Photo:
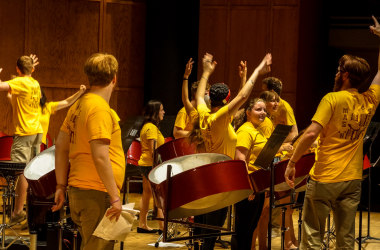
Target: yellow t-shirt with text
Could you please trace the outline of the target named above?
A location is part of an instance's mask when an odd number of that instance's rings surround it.
[[[316,160],[314,165],[310,172],[310,177],[316,181],[328,183],[342,182],[351,180],[362,179],[363,157],[363,140],[367,129],[379,103],[380,95],[380,85],[372,85],[367,91],[361,94],[355,89],[351,89],[329,93],[323,97],[312,120],[323,126],[316,151]]]
[[[43,130],[40,121],[41,112],[40,105],[41,92],[39,83],[33,78],[28,76],[22,77],[17,77],[13,79],[6,82],[10,87],[10,92],[12,95],[12,99],[11,103],[13,112],[13,124],[15,128],[14,133],[15,135],[24,136],[36,134],[43,133]]]
[[[206,151],[209,153],[217,153],[224,154],[234,159],[237,136],[231,124],[232,120],[228,113],[228,105],[224,106],[214,113],[209,113],[209,109],[207,108],[206,104],[201,104],[197,106],[199,118],[199,123],[203,140],[204,140],[205,144]]]
[[[153,166],[153,153],[149,148],[149,140],[151,139],[156,141],[156,148],[157,148],[162,145],[165,141],[163,136],[157,126],[156,126],[152,123],[149,122],[144,124],[140,132],[141,154],[138,164],[140,166]]]
[[[249,167],[254,170],[247,169],[249,174],[257,170],[262,169],[254,165],[254,163],[260,153],[265,145],[267,141],[267,139],[261,131],[254,127],[254,125],[250,122],[245,122],[237,131],[237,140],[236,147],[242,147],[248,150],[247,159],[246,161]]]
[[[60,130],[67,133],[70,137],[69,159],[71,164],[68,179],[69,186],[87,189],[97,190],[107,192],[105,187],[99,176],[94,163],[90,145],[90,141],[96,139],[106,139],[110,140],[109,153],[112,169],[116,184],[120,191],[124,180],[125,166],[125,158],[121,140],[121,130],[118,122],[119,118],[112,110],[107,102],[101,96],[91,93],[87,93],[69,109],[68,113]]]
[[[47,102],[41,112],[40,122],[43,129],[43,133],[42,142],[43,143],[46,145],[47,145],[47,135],[49,126],[50,118],[51,115],[55,114],[57,106],[58,106],[59,102]]]

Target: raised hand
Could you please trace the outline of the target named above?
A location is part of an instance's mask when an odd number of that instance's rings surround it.
[[[207,53],[206,53],[203,58],[202,60],[203,66],[203,72],[207,72],[211,74],[214,70],[217,63],[216,61],[213,61],[213,56],[211,54]]]
[[[272,57],[271,53],[267,53],[258,67],[259,71],[259,74],[262,75],[270,72],[271,71],[271,67],[270,67],[272,63]]]
[[[34,54],[30,54],[30,58],[32,59],[33,63],[33,67],[37,66],[39,64],[38,59],[38,57]]]
[[[184,78],[188,79],[192,71],[192,69],[194,61],[192,61],[192,58],[190,58],[186,65],[184,76]]]
[[[373,20],[375,25],[371,25],[370,28],[371,33],[372,33],[380,37],[380,25],[376,18],[373,15],[372,18]]]
[[[240,61],[239,70],[239,77],[242,78],[246,77],[247,73],[247,61]]]
[[[82,93],[84,93],[86,90],[86,86],[84,85],[80,85],[80,90],[78,90]]]

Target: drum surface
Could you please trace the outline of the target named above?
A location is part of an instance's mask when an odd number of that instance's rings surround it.
[[[52,146],[36,156],[28,163],[24,171],[24,175],[31,189],[33,194],[37,197],[47,198],[50,196],[54,195],[56,187],[55,166],[55,146]]]
[[[194,145],[190,145],[187,140],[187,138],[181,138],[177,139],[165,142],[164,144],[157,148],[157,151],[160,155],[162,162],[173,159],[174,158],[187,155],[194,154],[196,153],[196,149]]]
[[[154,168],[149,174],[149,179],[152,185],[155,198],[159,207],[163,208],[167,207],[169,219],[189,217],[211,212],[233,204],[248,197],[252,192],[248,179],[245,162],[237,160],[231,160],[231,158],[223,154],[207,153],[201,153],[178,157],[163,163]],[[168,191],[166,178],[167,174],[167,167],[172,165],[171,178],[171,186]]]

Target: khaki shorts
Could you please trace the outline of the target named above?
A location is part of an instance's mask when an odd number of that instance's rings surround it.
[[[42,138],[42,134],[33,134],[35,135],[22,136],[16,135],[14,136],[12,145],[11,150],[11,160],[15,162],[20,162],[27,163],[35,156],[39,153],[40,153],[40,147]]]

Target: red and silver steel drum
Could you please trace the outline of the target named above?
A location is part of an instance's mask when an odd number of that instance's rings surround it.
[[[157,148],[157,152],[160,154],[162,162],[173,159],[174,158],[186,155],[194,154],[196,153],[196,149],[194,145],[190,145],[188,142],[187,138],[181,138],[173,140],[164,143],[164,144]]]
[[[55,146],[52,146],[36,156],[28,163],[24,171],[24,175],[31,189],[34,196],[42,198],[49,198],[54,195],[56,187],[55,166]]]
[[[181,218],[198,215],[214,211],[233,204],[240,201],[249,196],[252,192],[248,179],[246,167],[244,161],[234,160],[227,156],[222,154],[210,153],[202,153],[178,157],[168,161],[164,162],[156,167],[149,173],[149,177],[156,199],[157,205],[164,209],[167,201],[168,219]],[[166,178],[168,165],[172,165],[171,178],[171,185],[170,192],[167,196],[167,182]]]
[[[134,166],[138,166],[138,162],[140,158],[141,154],[141,144],[139,141],[135,140],[133,140],[127,152],[127,164],[134,165]]]
[[[313,165],[315,161],[315,153],[310,153],[303,156],[296,164],[295,187],[299,184],[308,176],[309,172]],[[254,192],[259,192],[267,190],[270,186],[270,171],[265,170],[261,169],[249,174],[249,178]],[[275,164],[275,174],[274,191],[278,192],[283,191],[291,189],[285,181],[284,174],[289,160],[285,160]]]

